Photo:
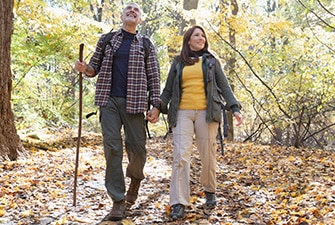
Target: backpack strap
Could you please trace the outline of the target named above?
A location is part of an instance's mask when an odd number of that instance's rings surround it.
[[[102,62],[105,55],[105,50],[108,43],[109,45],[110,40],[112,39],[116,32],[112,30],[108,33],[107,33],[103,41],[102,48],[102,53],[100,57],[100,66]],[[143,40],[144,56],[144,57],[146,63],[149,55],[150,47],[151,44],[149,38],[145,36],[143,36]]]
[[[151,43],[148,37],[144,36],[143,35],[143,40],[144,56],[145,61],[146,63],[149,55],[150,47]]]
[[[145,65],[147,66],[147,60],[149,55],[150,47],[151,44],[149,38],[145,36],[143,36],[142,40],[143,40],[144,56]],[[149,139],[151,139],[151,137],[148,124],[148,120],[146,120],[145,123],[147,134]],[[150,95],[148,98],[148,110],[150,110]]]
[[[102,53],[100,57],[100,66],[102,62],[105,55],[105,50],[107,45],[115,34],[116,33],[114,30],[114,33],[112,29],[109,33],[107,33],[103,41],[102,48]]]

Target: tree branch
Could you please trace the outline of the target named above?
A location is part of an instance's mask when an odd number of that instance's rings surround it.
[[[316,1],[319,3],[319,4],[326,12],[335,17],[335,14],[334,14],[331,12],[326,8],[325,7],[319,0]]]
[[[318,37],[318,35],[314,32],[312,27],[310,23],[309,24],[309,20],[307,17],[307,23],[313,35],[318,42],[325,46],[331,51],[335,54],[335,50],[334,50],[329,46],[321,41]]]
[[[291,118],[291,116],[283,109],[279,103],[279,101],[277,97],[270,87],[263,81],[253,69],[252,67],[247,60],[239,50],[237,49],[222,37],[213,27],[211,23],[207,20],[207,21],[209,25],[212,29],[222,41],[223,41],[228,45],[236,52],[237,52],[249,68],[253,75],[265,86],[274,98],[277,105],[279,109],[287,118]]]
[[[304,141],[305,141],[310,138],[313,138],[315,141],[315,137],[314,137],[315,135],[325,131],[326,130],[334,126],[335,126],[335,123],[328,125],[325,127],[324,127],[321,129],[315,132],[310,134],[310,135],[305,137],[303,140]]]
[[[243,82],[240,78],[236,72],[237,71],[234,71],[235,75],[238,79],[244,88],[250,95],[254,103],[255,101],[260,107],[262,109],[266,112],[267,111],[263,106],[254,96],[251,90],[250,90],[245,86]],[[253,137],[257,130],[261,130],[260,129],[261,124],[264,124],[266,128],[275,139],[275,136],[273,132],[267,124],[267,123],[262,117],[258,111],[255,107],[255,104],[252,104],[253,108],[257,115],[260,119],[262,123],[260,123],[259,127],[252,135]],[[250,137],[249,135],[245,141],[247,141]],[[270,114],[268,113],[267,113],[268,115]]]
[[[335,27],[331,25],[324,20],[318,15],[313,11],[306,6],[300,1],[302,0],[297,0],[303,7],[309,11],[314,15],[322,22],[327,26],[333,29],[335,29]]]

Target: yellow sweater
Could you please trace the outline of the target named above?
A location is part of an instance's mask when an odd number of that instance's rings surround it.
[[[202,110],[206,109],[206,98],[205,93],[203,76],[202,67],[202,59],[200,58],[199,62],[198,62],[191,66],[185,66],[183,70],[182,77],[182,92],[181,101],[179,107],[179,109],[188,110]]]

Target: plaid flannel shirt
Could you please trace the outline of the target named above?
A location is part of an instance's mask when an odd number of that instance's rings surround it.
[[[132,114],[145,112],[148,108],[148,91],[149,93],[149,103],[153,105],[160,103],[160,73],[156,50],[152,43],[150,41],[150,49],[146,63],[144,59],[144,54],[143,39],[141,35],[137,33],[130,47],[130,51],[128,69],[126,105],[126,112]],[[93,67],[96,75],[98,75],[96,86],[95,105],[100,106],[106,106],[110,96],[112,81],[112,75],[113,56],[120,46],[123,38],[123,35],[120,28],[115,34],[105,48],[105,55],[100,66],[100,56],[103,54],[102,49],[103,41],[106,35],[105,33],[101,36],[97,43],[95,52],[90,60],[89,65]]]

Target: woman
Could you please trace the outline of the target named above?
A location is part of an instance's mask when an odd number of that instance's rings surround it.
[[[238,125],[242,124],[242,117],[240,113],[240,105],[234,95],[226,77],[223,72],[219,62],[208,50],[208,41],[204,29],[200,26],[196,25],[189,29],[184,35],[182,49],[180,55],[176,56],[170,69],[165,87],[161,95],[161,109],[163,113],[167,112],[169,125],[172,129],[173,133],[173,142],[174,146],[172,172],[170,187],[170,203],[172,210],[170,217],[172,220],[183,219],[184,215],[185,206],[190,205],[190,190],[189,183],[193,135],[195,134],[197,148],[199,152],[202,168],[200,179],[202,185],[205,193],[207,207],[214,208],[216,204],[216,151],[217,149],[216,140],[218,125],[221,120],[221,95],[224,99],[228,107],[232,110]],[[169,103],[169,110],[166,109]]]

